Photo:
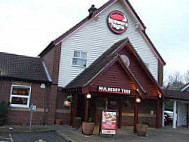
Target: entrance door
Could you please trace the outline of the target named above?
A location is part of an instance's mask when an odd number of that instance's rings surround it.
[[[119,104],[118,104],[116,99],[112,97],[97,97],[94,99],[95,103],[94,104],[96,109],[96,113],[94,113],[95,115],[95,123],[98,124],[101,122],[101,111],[107,109],[112,110],[116,110],[117,112],[119,108]]]

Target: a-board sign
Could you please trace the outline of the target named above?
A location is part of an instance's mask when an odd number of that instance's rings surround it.
[[[117,126],[117,112],[115,111],[102,110],[102,114],[101,127],[101,133],[104,134],[109,134],[114,135],[116,134]]]

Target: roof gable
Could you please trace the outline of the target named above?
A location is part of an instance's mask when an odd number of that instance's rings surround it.
[[[137,87],[144,96],[147,93],[151,94],[151,96],[162,94],[163,94],[160,87],[150,73],[136,52],[133,48],[128,39],[123,39],[116,43],[110,48],[93,63],[80,74],[65,87],[65,89],[76,88],[81,88],[85,87],[90,86],[91,82],[93,85],[94,80],[97,78],[101,78],[100,76],[105,72],[113,65],[117,62],[122,66],[122,68],[130,79],[135,85],[136,86],[132,89],[137,89]],[[140,75],[145,77],[139,77],[138,73],[132,69],[137,66],[135,65],[137,64],[132,63],[134,66],[127,67],[122,61],[119,54],[120,50],[127,48],[127,50],[130,50],[129,54],[132,53],[136,61],[140,67],[140,71],[142,68],[144,74]],[[145,79],[143,78],[147,78],[147,80]],[[147,91],[144,89],[148,89]]]
[[[92,17],[87,16],[87,17],[80,22],[72,28],[53,41],[39,54],[39,56],[43,56],[45,54],[54,47],[59,44],[64,40],[77,31],[81,28],[86,24],[93,20],[101,13],[106,9],[110,7],[116,2],[119,0],[110,0],[102,6],[93,13]],[[146,34],[145,31],[145,27],[142,21],[133,8],[128,0],[121,0],[123,6],[124,4],[129,10],[132,16],[137,22],[141,28],[141,35],[145,37],[144,39],[146,40],[150,47],[152,51],[155,55],[160,61],[164,66],[165,64],[165,62],[158,52],[153,44],[149,38]]]

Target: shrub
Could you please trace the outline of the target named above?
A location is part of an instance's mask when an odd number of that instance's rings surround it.
[[[8,105],[5,101],[1,101],[0,104],[0,118],[7,118],[8,110]]]

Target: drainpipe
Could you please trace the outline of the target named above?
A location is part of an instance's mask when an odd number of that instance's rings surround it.
[[[176,125],[177,117],[176,110],[177,112],[177,108],[176,105],[177,107],[177,102],[175,100],[173,103],[173,128],[176,129]]]
[[[43,117],[43,121],[42,121],[44,126],[45,124],[46,126],[46,120],[47,106],[47,100],[48,94],[47,96],[48,92],[48,86],[49,85],[45,84],[45,88],[44,101],[44,108]]]

